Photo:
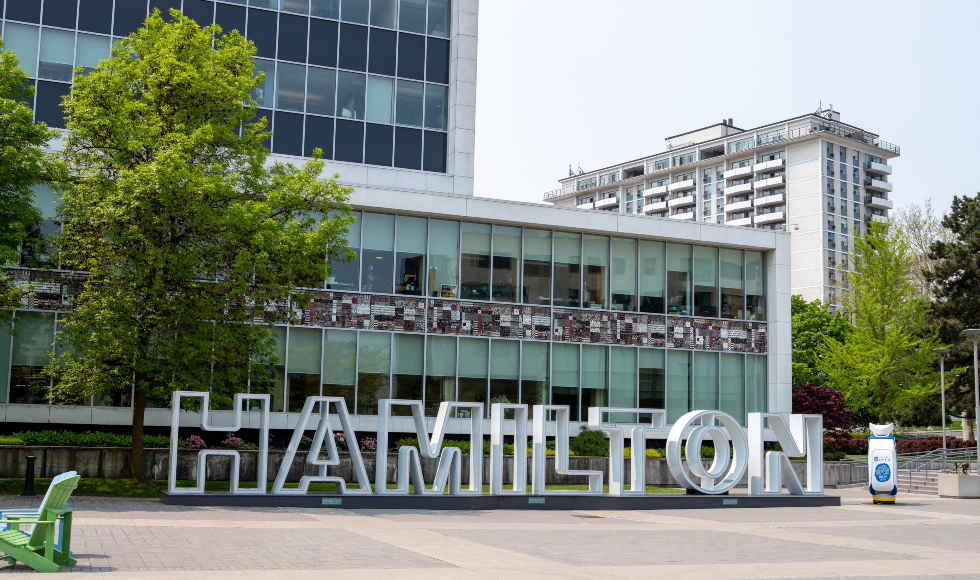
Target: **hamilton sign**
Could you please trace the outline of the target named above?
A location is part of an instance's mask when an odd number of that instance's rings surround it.
[[[490,404],[489,496],[603,495],[605,482],[610,496],[641,496],[646,494],[645,469],[647,440],[667,440],[666,455],[669,470],[679,486],[708,495],[724,494],[741,481],[748,470],[748,496],[781,495],[784,486],[791,496],[823,495],[823,439],[822,416],[775,413],[749,413],[747,429],[743,429],[734,417],[720,410],[691,410],[668,428],[664,409],[601,407],[589,409],[589,428],[607,433],[610,449],[608,472],[569,469],[569,407],[558,405]],[[310,483],[333,483],[339,495],[420,495],[483,496],[484,404],[469,402],[442,402],[430,436],[421,400],[381,399],[379,403],[374,488],[358,445],[349,446],[355,482],[327,474],[328,467],[341,464],[333,434],[341,432],[347,441],[357,441],[343,397],[317,396],[307,398],[280,467],[269,489],[268,454],[270,394],[235,394],[232,425],[217,426],[209,424],[209,393],[185,391],[174,393],[168,490],[169,495],[203,494],[207,459],[212,456],[232,456],[230,494],[287,496],[308,494]],[[239,488],[240,452],[226,449],[199,451],[196,487],[176,487],[177,447],[181,400],[189,398],[200,399],[200,428],[205,431],[233,432],[242,428],[243,401],[257,402],[260,414],[256,488]],[[420,446],[400,446],[397,456],[397,481],[393,490],[387,487],[389,436],[392,410],[410,408]],[[545,486],[547,437],[554,424],[554,469],[560,474],[588,478],[588,491],[547,490]],[[458,447],[442,447],[448,420],[458,410],[469,411],[470,454],[467,458]],[[297,488],[285,488],[286,478],[306,431],[315,430],[311,449],[324,449],[324,453],[306,453],[306,463],[318,473],[302,477]],[[513,482],[505,485],[503,475],[505,427],[514,438]],[[701,445],[710,440],[716,451],[709,465],[699,461],[685,461],[683,457],[700,457]],[[421,458],[439,459],[434,481],[424,482]],[[806,457],[806,478],[802,483],[793,470],[788,457]],[[766,451],[764,445],[767,434],[778,443],[783,451]],[[625,423],[618,420],[625,415],[636,418],[650,416],[649,423]],[[630,446],[630,479],[626,481],[626,439]],[[530,425],[531,474],[526,468]],[[462,486],[462,469],[468,470],[468,485]],[[515,418],[505,420],[505,413]]]

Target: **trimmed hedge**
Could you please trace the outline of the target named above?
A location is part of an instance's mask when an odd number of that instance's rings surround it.
[[[868,451],[868,439],[848,438],[836,439],[828,437],[823,439],[825,451],[831,450],[843,452],[848,455],[866,455]],[[933,439],[896,439],[896,449],[899,454],[927,452],[942,448],[942,438]],[[947,438],[947,449],[970,448],[974,447],[975,443],[964,441],[960,439]]]
[[[132,435],[122,435],[104,432],[78,432],[45,430],[47,431],[29,431],[14,433],[12,437],[5,439],[11,442],[6,444],[33,446],[63,446],[86,447],[132,447]],[[144,435],[144,448],[168,448],[170,444],[170,438],[166,436]],[[13,442],[18,439],[20,443]]]

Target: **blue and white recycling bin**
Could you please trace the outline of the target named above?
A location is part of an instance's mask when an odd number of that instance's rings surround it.
[[[868,472],[869,489],[874,503],[890,503],[894,504],[897,493],[897,456],[895,440],[893,432],[893,424],[880,425],[870,424],[870,434],[868,442]]]

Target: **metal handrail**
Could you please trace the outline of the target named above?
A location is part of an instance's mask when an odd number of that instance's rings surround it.
[[[913,474],[920,474],[928,481],[930,471],[936,471],[943,474],[948,471],[949,463],[965,463],[968,471],[970,464],[976,460],[976,450],[972,448],[962,448],[960,449],[938,449],[927,452],[901,454],[897,456],[897,469],[907,471],[908,477],[907,491],[911,492],[913,485]],[[897,473],[895,483],[899,483]],[[904,459],[904,463],[900,462]]]

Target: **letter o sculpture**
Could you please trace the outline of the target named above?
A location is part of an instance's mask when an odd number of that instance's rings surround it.
[[[677,420],[673,425],[668,435],[666,454],[670,471],[672,475],[681,487],[707,494],[721,494],[727,492],[739,482],[746,470],[748,447],[746,438],[738,421],[729,414],[719,411],[702,411],[690,411]],[[706,470],[700,459],[700,450],[702,442],[710,437],[715,447],[715,458]],[[698,458],[687,462],[692,475],[702,480],[699,486],[684,467],[681,456],[681,444],[687,434],[686,458]],[[731,442],[734,454],[730,455],[729,442]],[[716,418],[722,426],[715,425]],[[724,477],[717,484],[716,479]]]

